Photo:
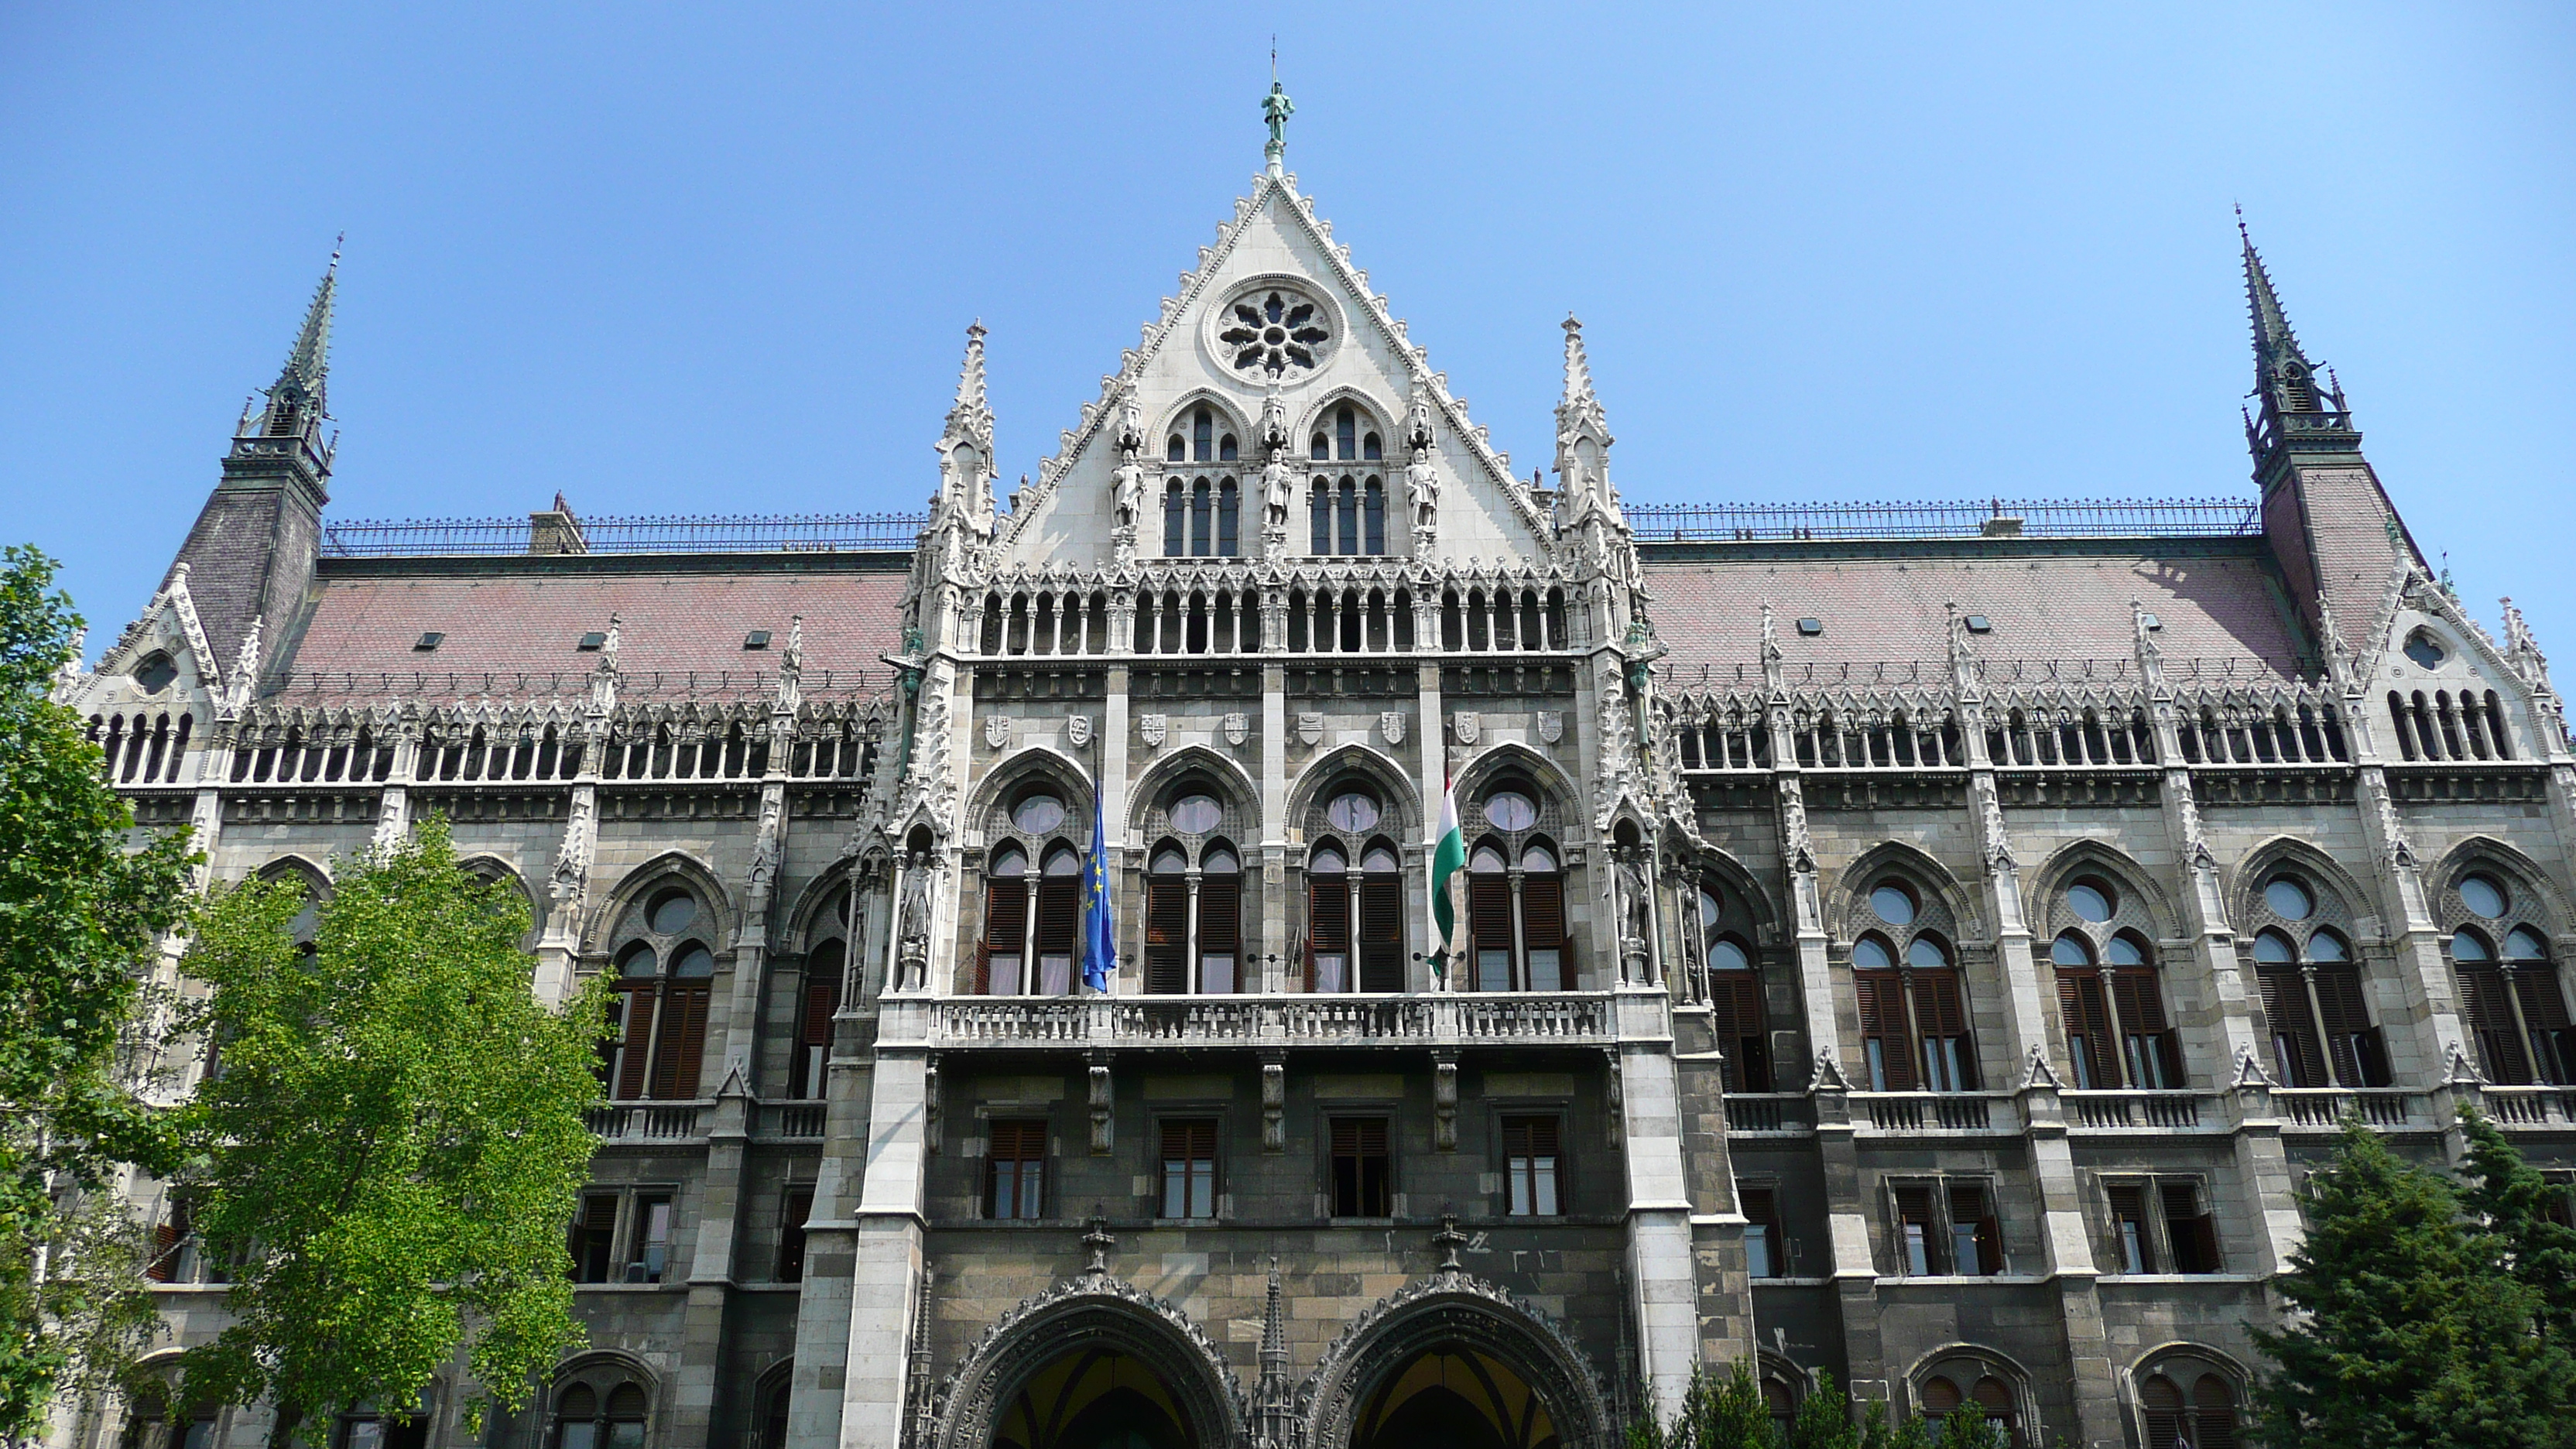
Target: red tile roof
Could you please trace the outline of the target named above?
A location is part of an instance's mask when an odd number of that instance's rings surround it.
[[[290,688],[318,677],[322,691],[377,692],[380,680],[393,675],[400,690],[422,673],[439,676],[426,687],[442,693],[445,676],[472,677],[455,688],[480,694],[485,673],[498,676],[489,693],[582,693],[601,656],[575,647],[584,632],[605,631],[612,613],[621,616],[620,667],[630,692],[764,693],[783,655],[792,615],[803,615],[804,675],[811,687],[828,671],[839,686],[886,683],[890,672],[879,658],[900,645],[899,608],[907,575],[892,571],[741,572],[415,573],[326,578],[291,662]],[[747,631],[771,630],[768,650],[744,649]],[[446,635],[435,651],[417,651],[413,645],[425,631]]]
[[[2101,673],[2135,657],[2130,602],[2137,599],[2163,623],[2157,641],[2169,676],[2187,672],[2197,659],[2204,674],[2234,669],[2239,677],[2290,673],[2304,651],[2264,560],[2250,553],[2181,551],[2167,557],[2012,547],[1897,556],[1762,549],[1704,558],[1647,557],[1650,616],[1666,646],[1674,683],[1733,682],[1738,664],[1758,683],[1762,603],[1773,604],[1782,650],[1794,681],[1812,665],[1841,675],[1845,665],[1912,664],[1939,666],[1923,677],[1939,678],[1948,658],[1945,604],[1992,620],[1992,631],[1969,639],[1992,679],[2009,679],[2012,664],[2079,669],[2089,659]],[[1800,636],[1794,624],[1804,616],[1823,622],[1821,637]]]

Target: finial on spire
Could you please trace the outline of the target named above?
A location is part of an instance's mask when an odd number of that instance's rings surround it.
[[[993,454],[994,417],[988,401],[984,337],[988,332],[978,319],[966,329],[966,344],[956,396],[946,422],[946,438],[972,442],[981,452],[980,466],[989,467]]]
[[[316,416],[324,413],[329,340],[336,295],[336,273],[345,237],[344,233],[337,239],[323,278],[318,283],[295,344],[275,386],[270,391],[272,397],[283,391],[309,401]]]
[[[1277,77],[1275,36],[1272,54],[1274,76],[1272,86],[1263,101],[1263,112],[1270,136],[1264,149],[1268,173],[1275,178],[1284,176],[1284,130],[1287,119],[1294,114],[1295,108]]]
[[[1598,398],[1590,371],[1579,318],[1570,313],[1561,325],[1565,333],[1563,394],[1556,410],[1560,437],[1567,437],[1587,425],[1601,443],[1608,443],[1606,415]]]

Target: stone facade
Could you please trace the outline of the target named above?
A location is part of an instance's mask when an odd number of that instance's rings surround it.
[[[2453,1108],[2477,1101],[2552,1163],[2576,1118],[2563,983],[2576,766],[2542,656],[2513,613],[2499,646],[2431,579],[2246,248],[2263,413],[2248,425],[2261,497],[2230,527],[2187,509],[2031,517],[1690,521],[1622,506],[1578,324],[1567,321],[1553,486],[1515,476],[1274,158],[1036,477],[999,506],[979,327],[938,445],[939,481],[912,548],[619,544],[558,501],[520,533],[328,531],[321,364],[331,283],[164,587],[95,671],[65,676],[147,829],[194,823],[222,880],[292,869],[324,891],[335,864],[441,810],[471,866],[526,891],[541,995],[605,971],[630,986],[574,1259],[591,1344],[492,1445],[1130,1446],[1608,1445],[1627,1414],[1672,1408],[1695,1367],[1751,1356],[1784,1409],[1822,1372],[1910,1413],[1973,1397],[2029,1441],[2138,1446],[2170,1430],[2220,1438],[2300,1229],[2292,1185],[2351,1111],[2428,1158],[2457,1153]],[[181,1346],[222,1322],[168,1193],[135,1193],[170,1236],[165,1305]],[[1430,872],[1448,795],[1468,854],[1456,937],[1436,933]],[[348,1441],[466,1442],[453,1379],[409,1429],[352,1420]],[[110,1412],[63,1427],[82,1446],[168,1435]],[[1114,965],[1082,945],[1095,889],[1113,919]],[[215,1437],[254,1443],[259,1413],[225,1410]]]

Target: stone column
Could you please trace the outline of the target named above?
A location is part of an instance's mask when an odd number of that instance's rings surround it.
[[[815,1182],[812,1214],[806,1226],[806,1265],[798,1308],[790,1405],[790,1443],[800,1449],[839,1445],[858,1245],[857,1199],[866,1175],[873,1112],[874,1040],[879,1002],[855,988],[845,993],[835,1024],[835,1044],[826,1071],[826,1134]],[[894,944],[900,881],[879,882],[890,891],[869,891],[876,903],[863,914],[864,935],[851,943],[857,960],[880,956]],[[853,986],[864,987],[865,971],[853,969]],[[870,889],[867,882],[854,880],[853,889]]]
[[[886,1449],[901,1442],[914,1316],[914,1293],[923,1262],[925,1132],[929,999],[917,997],[883,1004],[863,1171],[853,1219],[853,1255],[837,1442],[844,1449]]]
[[[1264,960],[1260,962],[1259,990],[1281,992],[1292,966],[1286,961],[1288,907],[1285,881],[1288,845],[1284,666],[1270,661],[1262,666],[1263,697],[1260,731],[1261,838],[1257,906]],[[1255,963],[1247,958],[1240,967],[1244,980],[1252,980]]]
[[[1648,1386],[1656,1419],[1667,1423],[1679,1413],[1693,1373],[1701,1363],[1700,1295],[1694,1261],[1692,1214],[1684,1165],[1681,1108],[1666,998],[1661,991],[1629,986],[1618,991],[1615,1004],[1620,1040],[1616,1058],[1623,1158],[1627,1176],[1627,1256],[1642,1375]]]
[[[1437,658],[1424,658],[1417,663],[1416,727],[1424,840],[1435,846],[1443,800],[1447,784],[1446,722],[1440,663]],[[1406,916],[1419,922],[1411,929],[1407,955],[1427,956],[1438,944],[1431,934],[1435,927],[1428,913],[1428,847],[1407,850],[1407,858],[1422,860],[1422,910],[1407,909]],[[1449,962],[1447,989],[1462,989],[1471,979],[1472,963]],[[1439,628],[1436,601],[1427,633],[1417,612],[1416,641],[1437,644]],[[1426,990],[1435,986],[1426,963],[1418,986]]]

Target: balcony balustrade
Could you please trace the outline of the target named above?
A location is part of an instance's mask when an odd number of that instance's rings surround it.
[[[2060,1093],[2072,1126],[2081,1130],[2135,1130],[2180,1131],[2195,1130],[2205,1124],[2201,1094],[2187,1091],[2097,1091],[2067,1090]]]
[[[710,1103],[701,1101],[611,1104],[592,1108],[586,1115],[590,1130],[605,1143],[648,1141],[681,1141],[701,1136],[703,1115]]]
[[[1607,1045],[1617,1039],[1610,992],[1592,993],[1513,993],[1398,996],[1313,994],[1169,996],[1114,998],[943,998],[929,1002],[929,1044],[940,1049],[987,1047],[1165,1048],[1338,1046]]]
[[[2346,1114],[2356,1114],[2369,1126],[2381,1129],[2398,1129],[2435,1126],[2425,1109],[2422,1094],[2391,1090],[2364,1090],[2333,1088],[2276,1088],[2272,1094],[2278,1115],[2291,1130],[2339,1130]]]
[[[1925,1092],[1882,1093],[1853,1092],[1850,1097],[1872,1132],[1883,1134],[1914,1134],[1929,1135],[2016,1130],[2019,1124],[2010,1107],[2010,1092],[1945,1093]]]

